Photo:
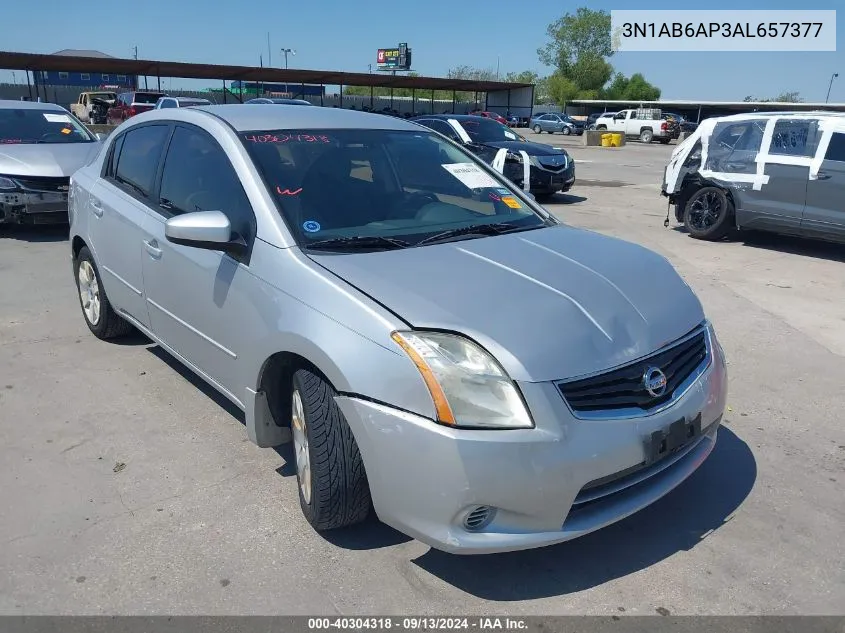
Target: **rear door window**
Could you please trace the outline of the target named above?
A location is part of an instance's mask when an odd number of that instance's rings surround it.
[[[818,121],[811,119],[780,119],[775,124],[769,154],[790,156],[809,157],[814,156],[817,145],[817,137]]]

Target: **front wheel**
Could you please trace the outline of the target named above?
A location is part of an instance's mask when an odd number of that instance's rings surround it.
[[[318,375],[307,369],[300,369],[295,372],[292,379],[291,424],[299,490],[300,506],[307,521],[318,531],[322,531],[345,527],[361,522],[367,518],[371,505],[370,492],[362,458],[350,428],[335,400],[337,394],[331,386]]]
[[[81,308],[88,328],[97,338],[104,340],[114,338],[125,335],[132,331],[133,326],[117,314],[111,305],[105,292],[98,270],[88,247],[82,247],[75,261],[74,270]]]
[[[686,203],[684,214],[684,224],[691,237],[702,240],[717,241],[725,237],[731,231],[731,225],[734,215],[734,206],[724,190],[718,187],[706,186],[694,192]]]
[[[571,134],[571,130],[569,127],[565,127],[562,129],[562,133],[565,135],[569,135]]]

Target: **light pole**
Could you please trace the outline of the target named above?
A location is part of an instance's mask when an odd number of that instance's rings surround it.
[[[288,54],[294,55],[295,57],[296,53],[297,52],[293,49],[287,48],[282,48],[281,51],[284,54],[285,58],[285,69],[289,68],[288,67]]]
[[[831,90],[832,86],[833,80],[838,77],[838,73],[833,73],[831,77],[827,94],[826,98],[825,103],[828,103]]]
[[[282,48],[281,51],[284,55],[285,59],[285,69],[288,69],[288,54],[296,55],[296,50],[289,48]],[[285,80],[285,94],[288,94],[288,85]]]

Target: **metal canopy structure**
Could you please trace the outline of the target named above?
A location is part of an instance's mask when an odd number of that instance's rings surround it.
[[[0,68],[11,70],[73,72],[96,72],[142,76],[216,80],[236,80],[252,82],[354,86],[473,92],[502,92],[533,87],[532,84],[445,78],[343,72],[335,71],[306,70],[208,64],[115,58],[97,58],[62,55],[53,55],[0,51]]]

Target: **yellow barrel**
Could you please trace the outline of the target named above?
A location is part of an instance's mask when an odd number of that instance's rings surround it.
[[[601,146],[604,147],[610,147],[612,142],[612,134],[611,134],[606,133],[601,135]]]
[[[620,133],[614,133],[611,135],[612,137],[611,147],[621,147],[623,141],[622,134]]]

